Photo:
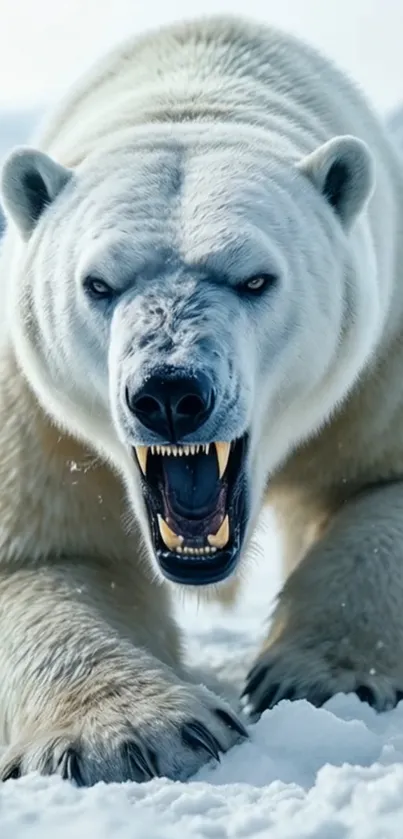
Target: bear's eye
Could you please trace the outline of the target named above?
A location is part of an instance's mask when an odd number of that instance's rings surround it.
[[[87,295],[93,299],[98,300],[111,300],[115,296],[115,292],[105,281],[98,278],[89,276],[84,280],[84,289]]]
[[[267,287],[275,284],[277,280],[276,276],[272,274],[260,274],[255,276],[251,277],[247,280],[240,286],[240,290],[246,292],[257,295],[263,292]]]

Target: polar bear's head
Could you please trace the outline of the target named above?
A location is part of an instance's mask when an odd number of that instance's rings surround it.
[[[151,137],[134,132],[126,146],[103,148],[70,171],[41,152],[26,148],[14,151],[3,166],[2,201],[9,219],[11,328],[19,358],[43,406],[66,430],[89,441],[121,470],[155,562],[167,578],[192,585],[217,582],[231,574],[252,531],[269,477],[297,444],[314,433],[349,390],[370,353],[377,329],[378,307],[373,250],[362,219],[373,185],[372,157],[363,142],[351,137],[337,137],[301,160],[284,162],[265,146],[266,140],[205,131],[197,135],[159,130]]]

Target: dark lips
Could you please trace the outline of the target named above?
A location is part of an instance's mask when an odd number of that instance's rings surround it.
[[[233,550],[223,550],[212,556],[201,559],[187,557],[185,558],[171,552],[165,552],[157,549],[157,556],[161,570],[167,579],[178,584],[195,586],[210,585],[221,582],[228,577],[236,566],[239,554],[239,546],[234,546]]]

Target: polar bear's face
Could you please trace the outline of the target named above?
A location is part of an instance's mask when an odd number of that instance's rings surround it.
[[[70,431],[87,439],[121,469],[150,550],[163,574],[172,580],[194,585],[217,582],[231,574],[252,532],[270,474],[297,443],[313,433],[351,386],[369,351],[369,335],[377,304],[370,246],[358,247],[360,224],[351,232],[372,190],[371,158],[364,144],[353,138],[338,138],[299,163],[290,165],[272,158],[260,145],[202,137],[193,143],[170,139],[139,140],[129,148],[108,150],[89,158],[73,172],[65,169],[40,152],[17,150],[3,168],[3,200],[9,217],[18,229],[11,286],[13,333],[19,357],[43,405]]]

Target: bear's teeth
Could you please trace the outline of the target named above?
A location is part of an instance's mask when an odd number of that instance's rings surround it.
[[[210,555],[216,552],[217,548],[213,547],[205,546],[201,548],[194,548],[186,546],[178,546],[175,551],[179,554],[194,555]]]
[[[146,476],[146,472],[148,453],[149,448],[146,446],[136,446],[135,448],[138,461],[142,472],[144,476]]]
[[[184,547],[180,547],[176,548],[176,553],[181,554],[186,554],[189,556],[210,556],[210,554],[216,553],[217,548],[209,548],[207,545],[203,548],[191,548],[186,545]]]
[[[184,540],[182,536],[177,535],[169,526],[163,518],[163,517],[158,514],[158,523],[161,536],[162,539],[169,550],[173,551],[182,545]]]
[[[196,444],[191,445],[177,446],[178,445],[165,446],[157,447],[157,453],[163,456],[182,456],[183,454],[187,456],[192,455],[198,454],[199,452],[208,453],[208,446],[204,445]]]
[[[230,443],[224,442],[215,442],[214,444],[216,449],[219,471],[219,478],[222,479],[226,469],[228,463],[230,452]]]
[[[219,529],[215,535],[211,534],[207,536],[207,540],[212,547],[223,548],[227,543],[229,539],[229,517],[227,513]]]
[[[208,454],[210,449],[210,443],[206,444],[192,444],[180,446],[176,445],[162,446],[158,445],[146,446],[140,445],[135,447],[138,460],[141,470],[144,476],[146,475],[147,458],[150,450],[152,455],[167,456],[175,456],[173,457],[195,455],[201,453]],[[221,479],[227,466],[230,450],[230,443],[219,442],[215,444],[220,477]]]

